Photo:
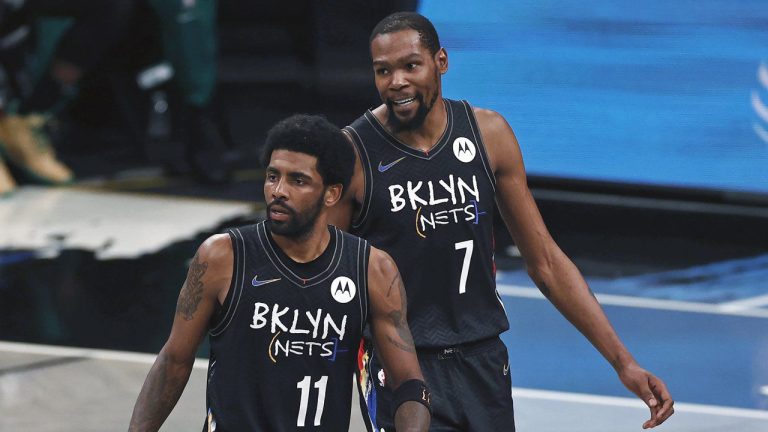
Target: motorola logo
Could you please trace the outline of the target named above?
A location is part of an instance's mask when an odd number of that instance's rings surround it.
[[[331,294],[336,301],[340,303],[347,303],[355,297],[356,293],[356,287],[353,281],[347,277],[339,276],[331,283]]]
[[[467,163],[471,161],[475,158],[476,152],[476,148],[474,143],[468,139],[464,137],[458,137],[453,143],[453,152],[455,156],[458,160],[462,162]]]

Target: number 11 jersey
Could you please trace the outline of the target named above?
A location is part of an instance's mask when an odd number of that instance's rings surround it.
[[[207,382],[207,413],[204,432],[252,431],[257,432],[281,432],[294,431],[335,432],[348,430],[351,407],[351,381],[363,328],[368,316],[367,268],[370,251],[368,242],[329,226],[331,241],[319,258],[308,264],[295,263],[274,244],[265,222],[230,230],[235,262],[232,283],[224,304],[211,325],[210,334],[211,349]]]

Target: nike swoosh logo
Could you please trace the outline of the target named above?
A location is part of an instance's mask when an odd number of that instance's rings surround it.
[[[254,276],[253,280],[252,281],[252,285],[255,287],[260,286],[281,280],[281,278],[265,280],[257,280],[258,276]]]
[[[378,171],[382,173],[388,170],[398,163],[404,159],[405,159],[405,157],[401,157],[401,158],[394,161],[388,164],[384,165],[383,166],[381,161],[380,160],[378,167]]]

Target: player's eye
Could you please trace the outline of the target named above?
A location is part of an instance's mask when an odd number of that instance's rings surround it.
[[[376,75],[387,75],[389,72],[389,70],[385,68],[376,68],[375,71]]]

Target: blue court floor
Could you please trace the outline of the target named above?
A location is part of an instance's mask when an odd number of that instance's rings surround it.
[[[751,258],[638,277],[614,279],[588,279],[617,332],[642,366],[664,379],[678,405],[694,405],[699,414],[727,413],[735,419],[753,419],[760,425],[758,430],[768,430],[768,312],[767,255]],[[510,352],[513,387],[547,391],[551,400],[575,401],[574,394],[582,395],[585,401],[594,398],[607,401],[633,397],[622,385],[607,362],[556,310],[538,291],[523,272],[499,273],[499,288],[510,322],[510,330],[502,336]],[[700,430],[753,430],[744,428],[709,429],[705,422]],[[673,416],[670,426],[676,423]]]
[[[612,280],[602,279],[588,280],[618,333],[641,364],[664,379],[678,401],[751,409],[768,410],[768,282],[768,255],[674,271]],[[611,368],[574,328],[568,324],[521,273],[504,273],[499,276],[500,288],[512,327],[503,337],[509,348],[516,385],[525,387],[613,396],[627,395],[627,390],[615,379]]]

